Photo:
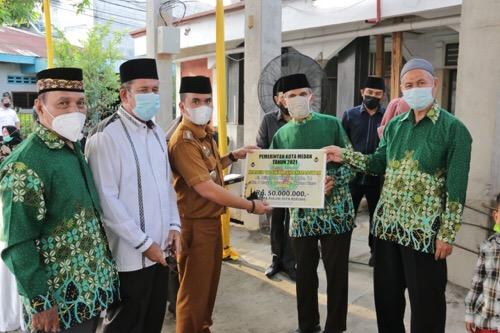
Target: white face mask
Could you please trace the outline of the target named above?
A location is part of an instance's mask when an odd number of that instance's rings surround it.
[[[212,117],[213,109],[212,107],[205,105],[203,105],[193,109],[186,109],[187,114],[189,119],[192,122],[197,125],[205,125],[210,121]]]
[[[310,109],[310,101],[311,97],[310,95],[308,96],[297,96],[290,98],[286,98],[287,102],[288,108],[287,106],[290,116],[294,119],[302,119],[306,117],[310,114],[311,110]]]
[[[45,107],[45,111],[53,118],[52,123],[52,130],[61,136],[65,138],[70,141],[75,142],[82,139],[83,135],[82,131],[84,127],[86,119],[86,115],[80,112],[73,112],[61,115],[54,117]]]

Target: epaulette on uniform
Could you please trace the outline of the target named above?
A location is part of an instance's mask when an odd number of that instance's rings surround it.
[[[184,140],[190,140],[188,141],[194,140],[194,136],[192,132],[193,131],[188,130],[184,130],[183,132],[183,136],[182,136]]]

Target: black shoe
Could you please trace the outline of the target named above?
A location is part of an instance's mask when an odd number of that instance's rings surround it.
[[[374,255],[372,254],[371,253],[370,258],[368,262],[368,264],[370,267],[374,267],[375,261]]]
[[[321,329],[320,325],[315,326],[312,330],[304,331],[300,329],[300,328],[295,331],[295,333],[321,333]]]
[[[281,266],[279,263],[278,257],[277,256],[273,256],[273,261],[271,265],[266,269],[265,274],[268,278],[270,278],[277,274],[277,273],[281,271]]]

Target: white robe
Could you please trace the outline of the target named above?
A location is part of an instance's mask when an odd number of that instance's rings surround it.
[[[95,133],[88,138],[86,145],[86,155],[91,168],[103,211],[103,220],[110,247],[119,272],[135,271],[155,264],[142,256],[154,241],[165,251],[167,245],[168,234],[170,230],[180,231],[181,224],[178,211],[176,194],[172,182],[172,175],[169,163],[165,134],[159,127],[149,128],[128,114],[121,107],[117,114],[102,122]]]

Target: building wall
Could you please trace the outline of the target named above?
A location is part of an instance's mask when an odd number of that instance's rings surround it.
[[[35,84],[11,84],[7,82],[7,78],[9,75],[20,76],[26,76],[35,77],[35,75],[29,75],[21,73],[20,65],[13,63],[6,63],[0,62],[0,95],[4,92],[10,92],[8,93],[17,92],[36,92],[37,88]]]
[[[477,255],[478,246],[491,232],[492,222],[489,218],[491,210],[486,207],[491,206],[493,198],[500,192],[500,154],[498,150],[500,146],[500,92],[500,67],[498,63],[500,26],[498,15],[500,11],[500,2],[496,0],[464,0],[462,10],[462,18],[460,30],[460,41],[456,114],[468,128],[473,138],[472,159],[464,220],[464,224],[458,236],[454,253],[449,260],[449,280],[464,286],[469,286]]]
[[[181,77],[188,76],[194,76],[199,75],[206,76],[212,78],[212,69],[208,68],[208,62],[207,58],[202,58],[204,59],[199,59],[190,61],[186,61],[181,63]]]
[[[297,47],[302,53],[303,45],[303,39],[307,39],[309,34],[322,35],[320,34],[330,35],[335,34],[336,29],[347,24],[352,24],[352,29],[368,28],[372,25],[363,22],[369,19],[373,19],[376,12],[376,1],[361,1],[357,0],[331,1],[332,6],[326,9],[313,7],[310,1],[296,0],[282,1],[282,21],[283,42],[289,38],[295,41],[288,46]],[[437,13],[444,16],[458,15],[462,0],[422,0],[416,1],[384,0],[382,7],[382,17],[387,20],[392,17],[416,15],[426,18],[435,17]],[[215,44],[215,21],[214,16],[208,16],[180,24],[182,56],[192,56],[197,54],[197,48],[192,51],[185,49],[200,46],[209,46]],[[245,9],[225,14],[225,25],[232,29],[225,29],[225,37],[226,43],[230,41],[242,41],[245,37]],[[135,39],[136,56],[145,53],[146,39],[144,35]],[[328,59],[332,54],[328,49],[324,50],[320,46],[311,51],[317,54],[311,57],[315,58],[319,52],[324,52],[323,57]]]

